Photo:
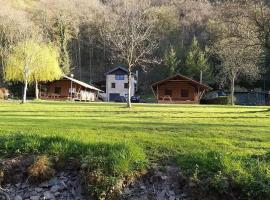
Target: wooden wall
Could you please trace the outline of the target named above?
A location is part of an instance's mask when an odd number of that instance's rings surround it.
[[[197,89],[196,85],[195,87],[189,83],[187,82],[182,82],[168,81],[164,83],[157,86],[157,91],[156,95],[158,95],[158,99],[161,100],[162,100],[163,97],[166,96],[165,91],[168,89],[172,91],[172,97],[171,95],[172,100],[181,101],[197,101]],[[182,97],[181,94],[181,90],[183,89],[188,90],[188,97]]]

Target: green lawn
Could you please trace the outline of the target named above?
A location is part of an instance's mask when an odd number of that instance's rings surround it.
[[[14,102],[0,102],[0,153],[2,157],[23,153],[43,153],[65,157],[70,156],[76,156],[82,159],[90,155],[94,157],[110,157],[110,161],[104,162],[104,166],[97,165],[106,169],[109,175],[111,169],[118,175],[123,171],[129,172],[136,169],[141,159],[143,163],[162,162],[171,161],[176,163],[197,182],[208,179],[209,185],[220,192],[238,191],[243,198],[249,198],[266,199],[270,194],[270,107],[219,106],[197,105],[178,105],[134,104],[133,109],[127,109],[124,104],[52,102],[31,102],[24,105]],[[119,156],[123,158],[114,169],[108,168],[108,163],[115,163]],[[122,152],[114,155],[111,150]],[[129,160],[127,164],[123,164],[124,160]],[[124,150],[131,153],[123,154]]]

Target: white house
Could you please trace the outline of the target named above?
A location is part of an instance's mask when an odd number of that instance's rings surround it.
[[[128,98],[128,70],[125,68],[121,67],[117,67],[109,71],[105,74],[106,76],[106,100],[109,101],[115,101],[117,98],[122,97]],[[136,82],[134,74],[132,74],[131,83],[131,96],[133,96],[135,95],[136,87]]]

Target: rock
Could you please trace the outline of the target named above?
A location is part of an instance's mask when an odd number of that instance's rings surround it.
[[[49,185],[47,181],[42,183],[39,185],[39,187],[44,188],[50,187],[49,186]]]
[[[53,177],[53,178],[49,180],[48,184],[49,186],[53,186],[58,184],[58,179],[55,177]]]
[[[171,196],[170,195],[169,200],[175,200],[175,196]]]
[[[188,197],[186,196],[188,195],[184,193],[180,195],[182,198]]]
[[[29,186],[25,183],[23,183],[23,185],[22,183],[20,187],[23,189],[27,188]]]
[[[142,185],[139,187],[143,190],[145,190],[147,188],[143,185]]]
[[[23,200],[23,199],[20,195],[16,195],[14,199],[15,200]]]
[[[162,192],[157,195],[157,200],[164,200],[165,198],[166,190],[162,190]]]
[[[34,196],[32,196],[31,195],[30,200],[39,200],[40,198],[40,196],[38,195]]]
[[[63,188],[58,185],[55,185],[51,187],[50,191],[54,193],[63,189]]]
[[[60,181],[60,182],[64,187],[65,188],[69,187],[65,184],[65,182],[64,181]]]
[[[55,192],[54,194],[56,197],[61,196],[61,193],[59,192]]]
[[[163,180],[165,180],[169,177],[165,176],[161,176],[162,181]]]
[[[37,187],[36,186],[35,191],[39,193],[42,191],[43,191],[43,189],[39,187]]]
[[[79,172],[74,170],[65,171],[61,172],[54,177],[48,181],[43,182],[37,186],[32,185],[25,180],[23,180],[14,185],[12,184],[6,184],[4,189],[8,192],[10,196],[10,200],[67,200],[83,200],[88,199],[83,194],[81,190],[81,182]]]
[[[44,194],[44,199],[47,199],[45,200],[50,199],[54,199],[55,197],[51,192],[47,191],[45,192],[44,192],[43,196]]]

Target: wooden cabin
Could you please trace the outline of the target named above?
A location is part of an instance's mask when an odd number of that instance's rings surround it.
[[[182,104],[180,103],[196,104],[200,103],[201,98],[205,92],[206,91],[210,89],[210,87],[204,84],[202,84],[192,79],[182,75],[178,74],[176,75],[160,81],[156,83],[152,84],[152,89],[158,103],[176,103]]]
[[[51,82],[40,84],[40,98],[43,99],[68,100],[90,101],[94,101],[98,100],[98,95],[101,90],[91,85],[75,79],[67,76],[63,76],[60,80],[58,80]]]

